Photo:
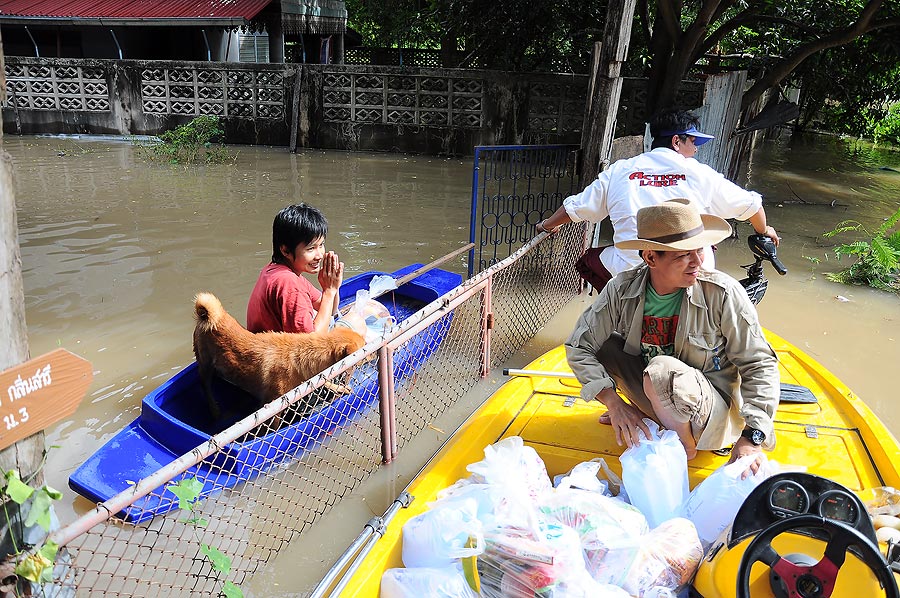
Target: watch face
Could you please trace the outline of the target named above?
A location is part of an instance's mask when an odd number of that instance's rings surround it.
[[[765,440],[765,436],[762,431],[757,429],[753,429],[750,435],[750,439],[753,444],[758,446],[762,444]]]

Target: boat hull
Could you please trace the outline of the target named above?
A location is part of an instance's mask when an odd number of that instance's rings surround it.
[[[213,396],[224,407],[218,420],[211,418],[200,382],[196,362],[192,362],[143,398],[140,416],[109,440],[69,477],[69,487],[95,503],[106,501],[197,447],[206,443],[210,438],[250,414],[255,400],[242,390],[219,378],[213,380]],[[193,477],[203,482],[200,499],[251,479],[313,448],[329,434],[357,417],[377,401],[379,389],[374,363],[357,367],[349,384],[352,391],[316,408],[293,423],[262,436],[228,444],[222,450],[185,472],[184,477]],[[379,299],[399,322],[462,283],[461,275],[433,268]],[[452,320],[452,312],[411,340],[394,354],[394,376],[399,379],[410,375],[435,351],[446,335]],[[178,507],[176,495],[158,488],[117,515],[130,522],[139,523]],[[373,278],[383,272],[368,272],[346,280],[341,288],[342,306],[353,302],[357,290],[366,289]],[[389,275],[397,279],[416,270],[421,264],[413,264]]]
[[[610,427],[598,424],[598,416],[606,410],[598,402],[586,403],[579,398],[580,384],[572,378],[522,375],[511,378],[471,415],[430,460],[405,490],[414,498],[410,506],[397,512],[379,541],[356,568],[339,595],[378,598],[382,573],[388,569],[403,566],[401,529],[405,522],[425,511],[441,490],[470,475],[465,466],[484,459],[484,448],[507,437],[519,436],[541,456],[551,477],[570,471],[577,464],[601,457],[616,473],[621,474],[619,458],[624,448],[618,446]],[[833,480],[859,494],[870,488],[900,485],[900,444],[867,406],[836,378],[799,349],[769,331],[766,336],[779,357],[782,384],[803,386],[809,390],[815,401],[780,403],[776,418],[777,447],[766,456],[788,469],[794,466]],[[701,569],[696,582],[706,585],[700,593],[708,598],[734,595],[735,567],[731,564],[718,572]],[[688,464],[692,489],[728,460],[706,450]],[[570,373],[563,346],[559,346],[540,357],[524,368],[528,371]],[[728,590],[716,593],[718,585]]]

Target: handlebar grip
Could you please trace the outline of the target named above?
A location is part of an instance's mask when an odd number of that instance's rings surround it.
[[[787,273],[787,269],[781,261],[773,254],[771,257],[771,262],[776,270],[780,275],[784,275]]]
[[[771,262],[776,270],[781,275],[786,275],[787,269],[781,261],[777,257],[775,243],[768,237],[761,234],[755,234],[748,237],[748,244],[751,250],[758,260],[765,260]]]

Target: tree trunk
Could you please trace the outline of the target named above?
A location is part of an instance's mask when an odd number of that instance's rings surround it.
[[[595,53],[595,62],[588,94],[588,102],[582,133],[581,185],[584,186],[601,172],[601,160],[607,161],[610,154],[615,127],[617,108],[619,104],[622,82],[620,75],[622,65],[627,55],[636,0],[610,0],[607,8],[606,23],[598,60]]]
[[[21,259],[18,242],[17,221],[11,158],[2,148],[2,131],[0,131],[0,370],[4,370],[28,360],[29,354],[25,316],[23,282],[21,272]],[[17,470],[23,479],[36,475],[31,485],[43,483],[40,470],[44,449],[44,434],[41,432],[0,451],[0,476],[13,469]],[[0,526],[2,537],[0,560],[12,551],[11,539],[17,547],[22,548],[22,525],[10,525],[10,520],[15,520],[17,513],[16,504],[6,504],[8,518],[0,516]],[[2,99],[6,97],[5,65],[0,44],[0,77],[3,77],[0,92]]]

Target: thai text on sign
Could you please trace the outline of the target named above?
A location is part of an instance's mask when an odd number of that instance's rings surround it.
[[[0,449],[6,448],[19,440],[23,439],[72,414],[82,399],[92,380],[92,369],[89,362],[63,349],[59,349],[28,361],[0,373],[0,433]]]

